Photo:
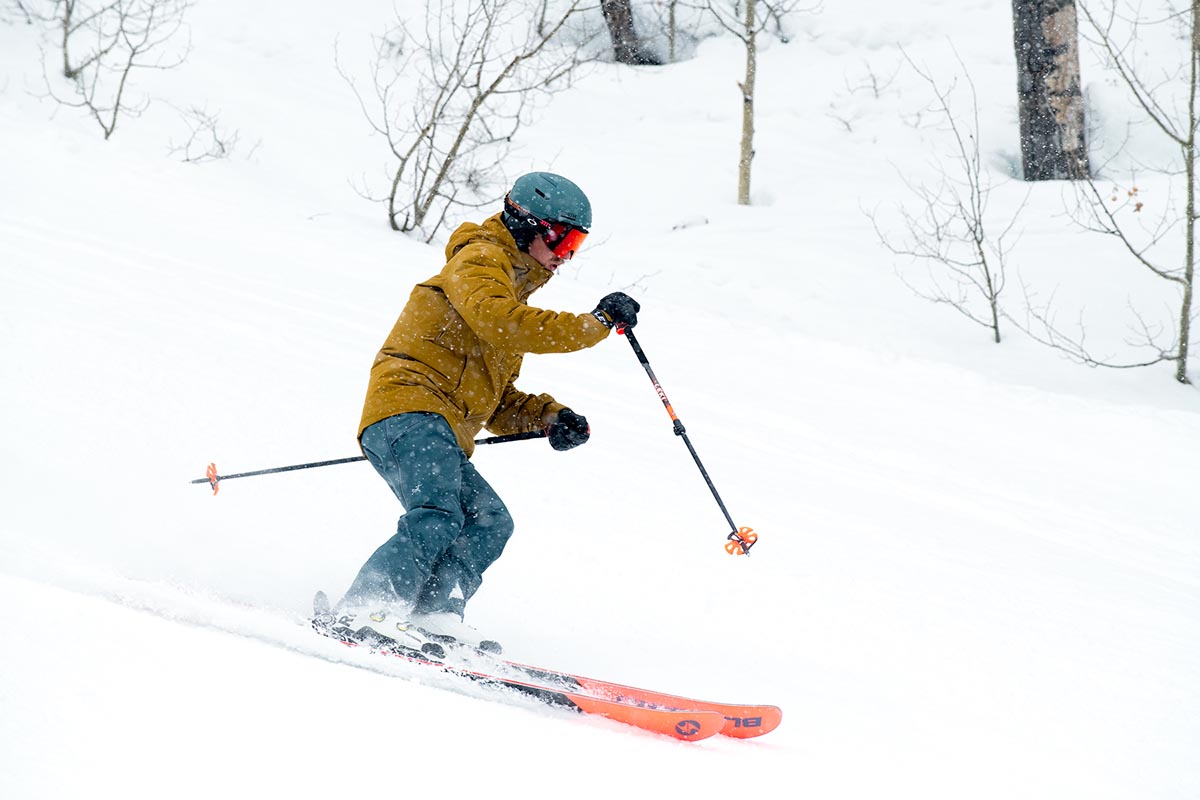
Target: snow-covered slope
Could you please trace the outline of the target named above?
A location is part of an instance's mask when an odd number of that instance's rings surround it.
[[[735,205],[740,47],[733,39],[706,39],[693,60],[664,68],[597,67],[523,129],[509,173],[548,168],[571,176],[592,196],[597,220],[587,250],[535,298],[544,307],[583,311],[617,288],[642,300],[639,339],[736,521],[762,535],[751,559],[724,554],[725,522],[628,346],[617,336],[582,354],[527,358],[522,386],[551,393],[590,418],[589,445],[560,455],[537,441],[482,449],[474,460],[512,508],[519,529],[472,605],[469,617],[520,659],[710,699],[778,703],[785,723],[761,741],[682,744],[504,699],[490,701],[447,691],[444,680],[370,663],[308,633],[302,623],[315,589],[339,592],[395,523],[395,499],[362,463],[225,483],[218,497],[190,483],[212,459],[226,473],[357,454],[354,437],[368,365],[413,284],[441,267],[441,248],[395,234],[349,184],[387,161],[333,63],[358,64],[393,13],[390,2],[239,5],[208,0],[191,10],[193,49],[185,65],[142,84],[175,106],[206,105],[241,137],[233,158],[205,165],[181,164],[166,152],[187,130],[163,101],[104,141],[92,121],[42,99],[38,28],[0,23],[0,358],[0,608],[6,633],[0,668],[0,797],[284,797],[484,791],[507,797],[781,794],[825,798],[1190,798],[1200,791],[1200,547],[1196,514],[1200,397],[1161,369],[1113,373],[1076,367],[1012,332],[999,348],[955,313],[919,301],[898,279],[863,210],[905,201],[899,173],[926,171],[940,132],[903,121],[929,101],[896,45],[922,64],[952,65],[958,50],[981,92],[981,139],[994,170],[997,218],[1006,219],[1028,191],[1002,176],[1017,143],[1007,3],[830,6],[762,53],[754,206]],[[1063,227],[1061,186],[1034,187],[1015,259],[1023,277],[1089,309],[1089,337],[1120,348],[1125,297],[1156,296],[1118,251]],[[897,77],[879,97],[852,89],[868,70]]]

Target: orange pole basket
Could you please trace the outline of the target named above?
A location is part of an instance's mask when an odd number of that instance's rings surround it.
[[[742,526],[736,531],[729,534],[725,549],[728,554],[737,556],[744,555],[748,555],[750,548],[758,541],[758,535],[749,527]]]

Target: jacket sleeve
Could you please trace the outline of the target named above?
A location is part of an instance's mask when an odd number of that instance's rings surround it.
[[[591,315],[543,310],[524,304],[518,299],[508,259],[500,249],[487,243],[474,243],[456,253],[443,286],[449,301],[479,338],[496,347],[518,353],[555,353],[572,352],[592,346],[606,338],[610,330]]]
[[[505,388],[499,405],[486,424],[486,428],[493,434],[502,435],[535,431],[545,428],[564,406],[548,394],[531,395],[517,389],[511,380]]]

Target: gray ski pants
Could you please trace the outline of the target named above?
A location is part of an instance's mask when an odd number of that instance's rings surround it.
[[[513,530],[513,520],[501,499],[471,464],[443,416],[426,412],[411,412],[383,419],[365,429],[360,440],[366,457],[396,495],[406,510],[397,523],[396,533],[369,557],[348,591],[344,602],[352,604],[388,603],[410,605],[419,613],[453,612],[461,616],[466,603],[480,587],[483,572],[500,556]]]

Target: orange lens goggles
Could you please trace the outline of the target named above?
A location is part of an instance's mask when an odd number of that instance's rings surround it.
[[[543,239],[546,244],[557,257],[567,260],[571,259],[575,252],[579,250],[588,235],[588,231],[559,222],[551,223]]]

